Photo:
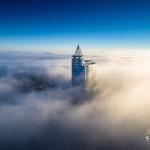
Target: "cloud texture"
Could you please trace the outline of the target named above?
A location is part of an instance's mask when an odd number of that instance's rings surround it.
[[[140,149],[148,150],[150,146],[150,143],[145,142],[145,137],[150,126],[149,116],[150,114],[150,94],[149,90],[150,80],[150,73],[149,66],[150,54],[147,52],[141,53],[134,51],[136,52],[106,52],[103,53],[99,56],[92,56],[98,63],[90,68],[89,83],[90,95],[84,95],[79,89],[71,87],[70,82],[70,57],[62,56],[48,57],[44,54],[37,54],[33,54],[32,57],[23,57],[21,65],[18,65],[19,56],[14,55],[15,59],[12,58],[10,54],[7,54],[14,63],[10,65],[6,59],[3,59],[3,65],[1,65],[0,92],[0,149],[7,150],[13,149],[16,150],[44,150],[98,150],[100,149],[105,150],[109,149],[114,150],[142,150]]]

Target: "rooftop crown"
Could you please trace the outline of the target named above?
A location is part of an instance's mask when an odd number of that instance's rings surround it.
[[[79,45],[78,43],[77,48],[74,55],[78,56],[82,56],[82,53]]]

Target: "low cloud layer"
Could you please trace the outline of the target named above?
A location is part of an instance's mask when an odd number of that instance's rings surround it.
[[[149,55],[146,51],[144,56],[136,52],[118,53],[106,52],[108,53],[103,53],[99,56],[92,56],[97,62],[97,64],[90,67],[89,84],[90,95],[88,94],[83,94],[79,89],[71,87],[70,80],[70,58],[65,56],[50,55],[50,57],[40,54],[41,58],[35,54],[29,57],[22,57],[21,66],[15,61],[20,59],[15,55],[15,59],[8,55],[14,63],[10,65],[7,60],[3,59],[3,65],[1,65],[0,92],[0,149],[7,150],[13,149],[16,150],[72,150],[100,150],[98,149],[107,150],[107,149],[114,150],[142,150],[140,149],[148,150],[150,147],[150,143],[145,142],[145,137],[150,126],[149,116],[150,114],[150,96],[149,92],[150,78],[150,74],[149,65],[150,57],[144,57]]]

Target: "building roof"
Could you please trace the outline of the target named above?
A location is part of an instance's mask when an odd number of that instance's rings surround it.
[[[74,55],[77,56],[82,56],[82,53],[79,45],[78,43],[77,48]]]

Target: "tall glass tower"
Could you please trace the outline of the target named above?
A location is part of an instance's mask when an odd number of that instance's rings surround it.
[[[72,54],[72,85],[76,86],[85,87],[86,89],[88,79],[88,75],[89,65],[90,65],[94,63],[92,60],[84,60],[81,50],[79,45],[78,44],[75,52],[73,56]]]

